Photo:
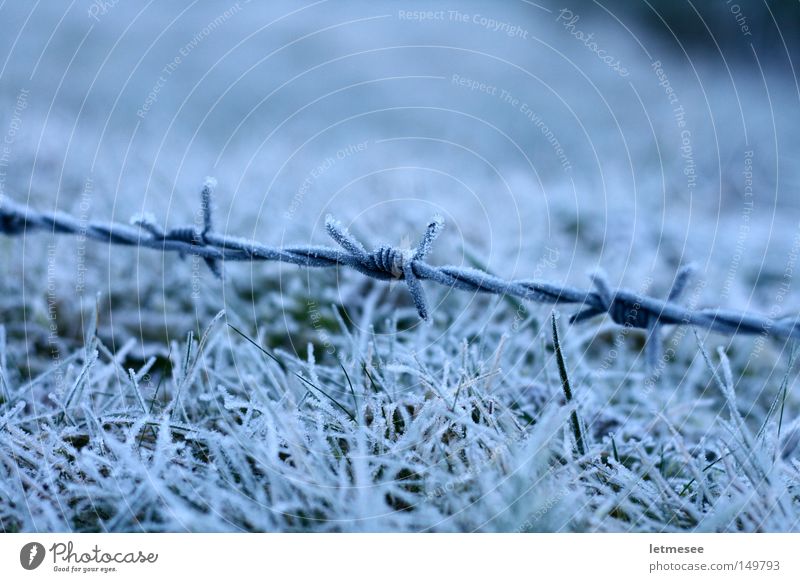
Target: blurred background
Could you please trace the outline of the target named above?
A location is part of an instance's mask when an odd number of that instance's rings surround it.
[[[442,213],[448,225],[431,261],[483,266],[506,277],[534,277],[586,285],[586,272],[598,266],[608,270],[613,283],[639,288],[652,278],[655,288],[668,285],[678,264],[695,260],[708,282],[697,303],[784,313],[800,309],[793,293],[777,298],[778,287],[793,268],[800,238],[800,184],[797,74],[800,14],[798,2],[532,2],[521,0],[494,2],[149,2],[82,0],[71,3],[4,3],[0,8],[0,129],[4,134],[1,193],[41,209],[58,209],[93,219],[127,221],[134,212],[150,211],[166,226],[196,221],[200,185],[207,174],[218,178],[217,228],[272,244],[326,242],[324,216],[333,212],[369,243],[413,244],[431,214]],[[116,323],[157,341],[162,331],[144,333],[143,327],[186,329],[199,310],[215,313],[221,304],[257,321],[282,310],[285,327],[290,297],[316,294],[346,304],[364,293],[350,274],[334,279],[333,297],[306,272],[254,265],[228,266],[225,284],[203,272],[201,303],[187,297],[192,263],[130,250],[79,246],[62,239],[57,249],[62,335],[77,334],[85,322],[78,317],[99,291],[112,306],[122,306]],[[22,242],[3,240],[4,317],[13,319],[24,304],[28,318],[45,308],[46,241],[32,236]],[[281,294],[258,306],[259,289],[278,287]],[[156,314],[144,325],[142,311]]]

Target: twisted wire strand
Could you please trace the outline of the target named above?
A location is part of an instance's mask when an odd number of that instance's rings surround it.
[[[684,266],[677,273],[667,299],[661,299],[637,293],[627,289],[613,289],[604,273],[596,272],[592,276],[593,289],[587,290],[530,279],[506,280],[479,269],[431,265],[424,260],[445,225],[439,216],[433,218],[415,249],[409,250],[383,245],[371,252],[331,215],[327,217],[325,226],[328,234],[341,248],[314,246],[271,247],[255,241],[214,232],[212,196],[217,181],[207,177],[201,193],[204,225],[202,231],[193,226],[163,230],[151,215],[141,215],[133,218],[130,225],[118,223],[84,222],[62,212],[40,212],[15,202],[6,196],[0,197],[0,234],[18,236],[30,231],[49,231],[56,234],[78,235],[107,244],[147,248],[163,252],[178,252],[181,256],[194,255],[202,258],[217,277],[223,275],[219,264],[228,261],[276,261],[311,268],[348,267],[376,280],[402,280],[407,287],[420,317],[426,321],[430,319],[430,311],[421,281],[430,281],[443,286],[467,291],[511,296],[537,303],[555,305],[576,304],[583,308],[569,319],[571,323],[578,323],[606,313],[618,325],[647,330],[647,361],[653,367],[661,351],[660,327],[664,325],[687,325],[727,334],[761,334],[781,339],[800,339],[800,316],[777,319],[761,315],[718,309],[689,309],[678,302],[693,273],[692,266]]]

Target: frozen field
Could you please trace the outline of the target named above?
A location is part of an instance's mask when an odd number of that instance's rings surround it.
[[[62,211],[80,220],[127,222],[145,212],[162,228],[204,226],[200,193],[207,175],[215,177],[215,230],[274,246],[335,245],[326,232],[326,216],[333,215],[371,250],[382,244],[413,249],[435,214],[446,223],[427,260],[430,264],[480,268],[505,279],[536,279],[590,289],[590,273],[602,269],[613,286],[664,299],[682,265],[694,262],[695,272],[681,302],[689,308],[721,307],[783,320],[800,314],[797,274],[800,251],[800,158],[797,10],[765,16],[753,2],[678,17],[693,24],[677,31],[669,4],[649,8],[520,2],[352,2],[138,3],[94,0],[58,6],[0,3],[0,195],[44,212]],[[645,331],[622,328],[605,315],[569,325],[577,306],[557,306],[558,326],[572,400],[567,400],[551,330],[552,306],[424,283],[432,321],[422,323],[405,283],[374,281],[351,269],[307,269],[273,263],[225,263],[221,280],[199,259],[42,232],[0,238],[0,531],[797,531],[800,527],[800,405],[791,342],[759,334],[724,334],[667,326],[657,368],[645,362]]]

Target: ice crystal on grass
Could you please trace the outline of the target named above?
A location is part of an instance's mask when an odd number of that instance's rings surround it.
[[[414,351],[414,342],[430,332],[427,326],[406,335],[377,336],[365,331],[335,338],[339,358],[325,357],[310,344],[307,359],[269,349],[244,330],[209,321],[200,339],[173,343],[171,362],[153,373],[154,363],[125,372],[109,349],[94,337],[63,374],[66,393],[53,397],[55,377],[47,374],[24,386],[10,386],[0,414],[0,521],[4,531],[647,531],[707,530],[712,531],[794,530],[800,515],[798,462],[779,453],[776,406],[758,435],[742,416],[725,354],[702,375],[715,380],[728,413],[707,426],[677,426],[681,419],[643,409],[600,438],[581,441],[585,454],[574,455],[575,403],[557,397],[567,367],[537,347],[533,364],[523,369],[512,364],[524,342],[507,336],[496,349],[446,338],[427,354]],[[587,388],[573,385],[571,397],[577,399],[589,431],[597,421],[581,395]],[[533,409],[526,405],[533,392],[546,395]]]

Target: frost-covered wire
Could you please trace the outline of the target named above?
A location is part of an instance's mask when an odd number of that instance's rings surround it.
[[[435,266],[424,261],[444,226],[441,217],[434,217],[415,250],[408,250],[386,245],[370,251],[339,222],[329,215],[326,221],[328,235],[341,247],[309,246],[271,247],[252,240],[220,234],[213,230],[212,211],[212,193],[217,181],[207,177],[202,190],[203,229],[192,226],[163,230],[151,215],[141,215],[133,218],[130,225],[96,222],[82,223],[71,215],[59,212],[40,212],[14,202],[6,196],[0,202],[0,232],[8,236],[17,236],[29,230],[46,230],[56,234],[79,235],[102,243],[148,248],[164,252],[171,251],[203,258],[213,273],[221,277],[220,261],[276,261],[312,268],[349,267],[369,277],[380,280],[404,280],[420,317],[424,320],[430,319],[430,310],[421,282],[426,280],[448,287],[467,291],[511,296],[541,304],[573,304],[583,306],[569,321],[577,323],[605,313],[618,325],[648,330],[648,361],[653,365],[660,352],[660,325],[687,325],[728,334],[759,334],[784,339],[800,339],[799,316],[777,319],[765,316],[719,309],[692,309],[677,303],[692,274],[690,266],[680,268],[667,299],[661,299],[622,289],[613,289],[602,271],[592,274],[593,289],[587,290],[530,279],[506,280],[479,269],[450,266]]]

